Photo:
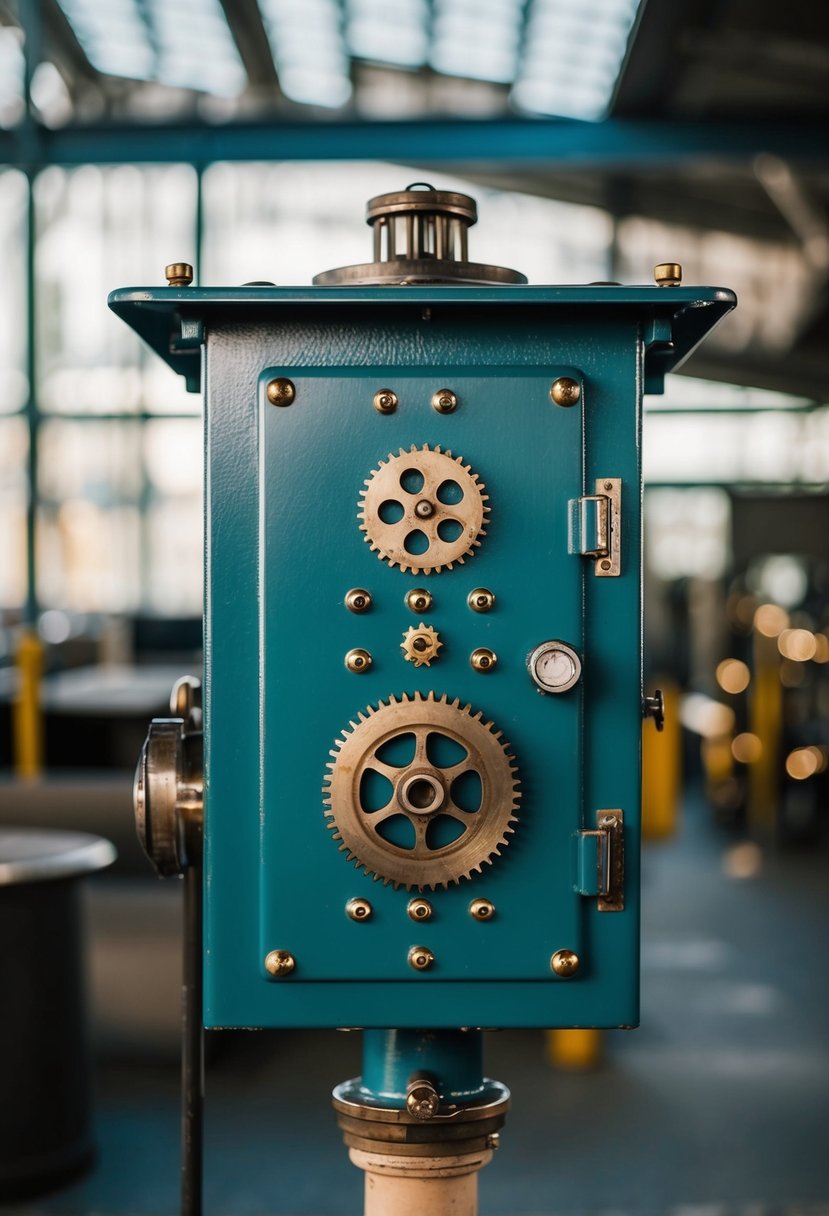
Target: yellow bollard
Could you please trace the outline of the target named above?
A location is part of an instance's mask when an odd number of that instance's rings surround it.
[[[36,632],[25,628],[20,637],[16,653],[18,684],[13,706],[13,743],[15,772],[17,777],[24,780],[35,780],[41,776],[43,768],[43,721],[41,709],[41,685],[44,662],[44,647]]]
[[[669,681],[657,681],[653,683],[662,686],[665,706],[665,722],[663,732],[658,732],[653,721],[646,719],[643,723],[642,748],[642,840],[662,840],[673,836],[677,830],[681,798],[682,766],[682,742],[680,718],[680,696],[678,687]]]
[[[547,1057],[550,1064],[555,1068],[571,1071],[588,1071],[597,1067],[601,1061],[603,1053],[603,1035],[601,1030],[592,1028],[564,1029],[559,1028],[545,1031]]]

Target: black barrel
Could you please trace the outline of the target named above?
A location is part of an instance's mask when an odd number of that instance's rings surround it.
[[[114,861],[115,850],[108,841],[92,835],[35,829],[0,829],[0,1098],[0,1201],[53,1189],[89,1167],[94,1157],[90,1064],[85,1001],[85,964],[80,879]]]

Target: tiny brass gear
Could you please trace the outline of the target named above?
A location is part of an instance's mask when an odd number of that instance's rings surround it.
[[[444,646],[435,628],[421,623],[416,627],[412,626],[406,631],[401,645],[406,661],[412,662],[415,667],[430,666],[433,660],[437,659],[439,652]]]
[[[444,887],[469,877],[498,856],[513,832],[520,795],[515,762],[500,732],[467,705],[430,694],[403,695],[362,711],[335,742],[323,789],[328,825],[341,850],[362,870],[387,884],[420,890]]]
[[[425,444],[420,448],[402,449],[381,462],[366,480],[359,504],[360,528],[372,550],[391,565],[414,574],[438,572],[461,563],[476,550],[484,534],[489,509],[484,487],[470,467],[450,452]]]

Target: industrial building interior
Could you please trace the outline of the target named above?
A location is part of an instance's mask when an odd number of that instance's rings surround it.
[[[70,1034],[59,1005],[31,1008],[32,1043],[0,1036],[0,1092],[0,1210],[27,1216],[165,1216],[178,1211],[182,883],[156,877],[134,834],[133,774],[150,718],[165,715],[173,681],[202,668],[203,462],[201,399],[106,306],[113,289],[164,285],[166,265],[191,263],[197,285],[308,284],[322,270],[367,261],[366,199],[421,181],[475,197],[481,219],[470,235],[475,261],[518,268],[532,284],[652,284],[655,264],[680,263],[683,283],[733,289],[739,304],[643,410],[645,690],[665,692],[665,731],[643,721],[642,1016],[639,1030],[503,1030],[486,1034],[488,1073],[508,1083],[514,1100],[496,1159],[481,1175],[481,1212],[533,1216],[585,1213],[829,1213],[829,968],[829,307],[829,8],[802,0],[378,0],[0,0],[0,850],[9,828],[90,833],[113,843],[118,859],[81,883],[84,917],[78,984],[86,984],[95,1152],[54,1175],[37,1161],[47,1043]],[[359,1072],[359,1033],[299,1029],[206,1032],[205,1212],[221,1215],[327,1216],[360,1210],[362,1176],[349,1162],[330,1108],[331,1086]],[[30,956],[0,926],[5,990],[18,993],[56,961]],[[13,873],[0,851],[0,921]],[[21,1177],[28,1128],[33,1162]]]

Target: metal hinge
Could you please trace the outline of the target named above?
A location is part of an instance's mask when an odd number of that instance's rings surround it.
[[[583,496],[570,502],[570,551],[595,559],[595,573],[597,577],[618,577],[621,572],[621,500],[622,478],[596,478],[594,494]]]
[[[597,907],[599,911],[615,912],[624,910],[624,812],[619,809],[604,809],[596,812],[597,829],[584,829],[578,833],[577,874],[576,889],[580,895],[597,897]]]

